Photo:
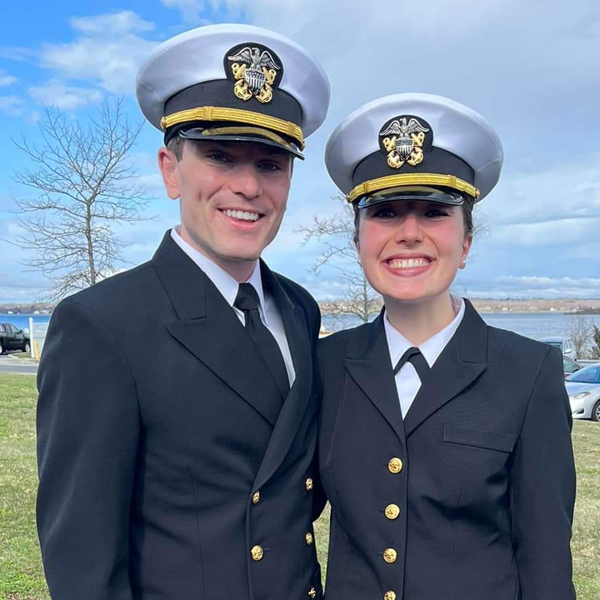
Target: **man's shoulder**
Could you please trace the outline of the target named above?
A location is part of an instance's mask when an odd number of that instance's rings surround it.
[[[285,276],[275,272],[272,272],[274,276],[291,299],[305,306],[318,310],[318,306],[316,301],[312,295],[301,285]]]
[[[144,303],[144,298],[148,301],[152,296],[147,295],[155,292],[157,278],[151,260],[129,270],[116,274],[101,281],[62,300],[57,309],[75,305],[86,308],[99,314],[108,314],[129,313],[133,306]]]

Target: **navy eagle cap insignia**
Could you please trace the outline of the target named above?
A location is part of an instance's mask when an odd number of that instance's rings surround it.
[[[227,59],[230,63],[231,72],[235,81],[234,94],[243,101],[247,101],[254,97],[261,103],[269,103],[273,97],[273,88],[278,72],[282,69],[282,65],[278,63],[272,52],[267,49],[261,49],[255,46],[248,45],[227,55]]]
[[[415,117],[398,117],[392,121],[380,131],[379,136],[385,138],[381,141],[387,153],[387,163],[391,168],[398,169],[402,167],[405,162],[412,166],[416,166],[422,162],[424,157],[423,150],[423,146],[425,139],[425,134],[431,130],[426,127]]]

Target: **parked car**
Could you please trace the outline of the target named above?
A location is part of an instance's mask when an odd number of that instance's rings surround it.
[[[575,361],[563,355],[563,369],[565,378],[574,373],[583,367]]]
[[[563,355],[576,361],[578,357],[576,353],[575,347],[571,338],[558,336],[547,336],[543,337],[538,340],[560,349]]]
[[[573,418],[578,419],[590,419],[593,421],[600,421],[600,364],[594,364],[585,367],[567,377],[565,384],[569,397]]]
[[[24,352],[30,352],[30,336],[10,323],[0,323],[0,354],[1,354],[9,350],[20,350]]]

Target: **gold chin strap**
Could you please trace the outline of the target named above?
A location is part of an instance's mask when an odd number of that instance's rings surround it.
[[[353,188],[346,197],[348,202],[352,202],[358,198],[366,195],[370,193],[379,191],[394,187],[416,185],[447,187],[462,192],[466,193],[477,199],[481,192],[475,187],[467,182],[453,175],[446,175],[427,173],[412,173],[410,174],[400,174],[387,176],[367,181],[360,184]]]
[[[264,114],[244,110],[221,107],[212,107],[208,106],[188,109],[171,114],[162,118],[160,124],[163,131],[172,126],[182,123],[193,121],[222,122],[226,121],[258,126],[289,136],[298,142],[300,149],[304,149],[304,138],[302,130],[299,126],[291,122]]]

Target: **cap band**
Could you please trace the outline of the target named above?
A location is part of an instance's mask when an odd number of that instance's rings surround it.
[[[397,186],[407,185],[429,185],[445,187],[457,190],[468,194],[476,199],[480,193],[476,187],[461,179],[453,175],[443,175],[431,173],[413,173],[411,174],[400,174],[387,176],[364,182],[354,187],[346,197],[348,202],[352,202],[358,198],[374,192]]]
[[[221,107],[207,106],[183,110],[163,117],[160,122],[163,131],[172,126],[187,122],[196,121],[221,122],[226,121],[249,124],[270,129],[288,136],[296,140],[299,144],[300,148],[304,150],[304,138],[302,130],[299,126],[291,122],[264,114],[244,110]]]

